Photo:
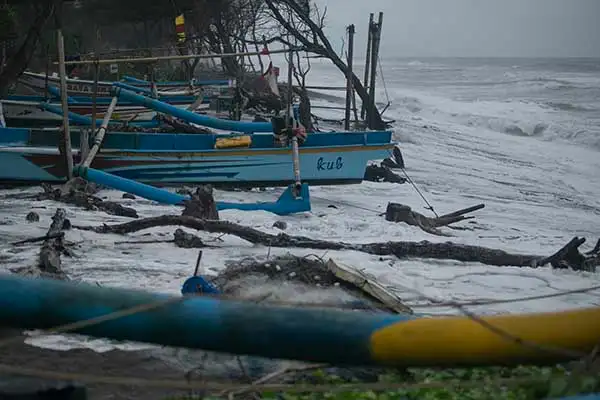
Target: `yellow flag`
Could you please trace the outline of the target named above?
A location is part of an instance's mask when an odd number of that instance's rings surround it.
[[[175,18],[175,22],[177,38],[178,42],[184,42],[186,38],[185,31],[185,25],[184,15],[182,14]]]

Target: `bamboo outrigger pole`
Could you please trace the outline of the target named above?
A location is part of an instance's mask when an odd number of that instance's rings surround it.
[[[71,61],[65,62],[65,65],[81,65],[98,63],[99,64],[109,64],[143,62],[173,61],[177,61],[195,59],[210,59],[228,57],[237,57],[259,55],[264,54],[261,52],[240,52],[238,53],[204,54],[176,56],[163,56],[149,57],[131,58],[109,59],[89,60]],[[276,54],[287,53],[291,51],[302,51],[304,48],[295,48],[291,49],[270,50],[269,54]]]
[[[355,28],[354,24],[348,26],[348,39],[347,62],[347,74],[346,78],[347,82],[346,95],[345,116],[344,127],[347,132],[350,128],[350,119],[352,103],[352,98],[354,90],[353,79],[353,54],[354,40]]]
[[[368,30],[368,36],[366,54],[365,66],[364,75],[364,79],[363,84],[368,91],[370,66],[371,58],[372,36],[372,32],[374,20],[374,13],[370,13],[369,23]],[[363,100],[361,110],[361,119],[364,120],[368,102]]]
[[[71,141],[69,123],[68,96],[67,90],[66,75],[65,59],[64,38],[62,32],[60,17],[57,17],[57,38],[58,58],[60,81],[60,90],[63,115],[64,154],[66,170],[66,175],[69,180],[73,177],[73,163]],[[58,9],[56,12],[61,13]]]
[[[383,12],[380,12],[376,26],[373,33],[371,57],[371,69],[369,89],[369,101],[367,113],[367,119],[368,123],[367,126],[371,129],[373,128],[374,116],[376,109],[376,95],[375,91],[377,70],[379,55],[379,51],[383,19]]]
[[[287,131],[295,129],[291,122],[291,119],[293,115],[292,111],[293,95],[293,85],[292,81],[293,75],[293,50],[289,49],[288,79],[288,86],[287,90],[288,94],[287,103],[286,124]],[[296,196],[299,196],[301,192],[301,179],[300,175],[299,152],[298,138],[292,133],[291,145],[292,149],[293,170],[295,183],[294,186]]]
[[[95,132],[94,143],[87,156],[81,164],[84,167],[89,167],[99,150],[102,143],[109,123],[117,103],[118,97],[113,97],[109,106],[105,114],[101,125],[97,132]]]

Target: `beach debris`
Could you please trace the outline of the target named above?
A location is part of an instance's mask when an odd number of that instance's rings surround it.
[[[195,235],[186,232],[178,227],[174,233],[174,242],[178,247],[183,248],[201,248],[206,247],[202,239]]]
[[[385,220],[393,222],[403,222],[412,226],[417,226],[425,232],[440,236],[445,236],[438,228],[473,218],[472,216],[466,216],[464,215],[482,209],[485,205],[481,204],[463,209],[447,214],[433,218],[424,215],[412,210],[409,206],[398,203],[388,203],[385,215]]]
[[[134,218],[138,218],[137,210],[124,206],[116,202],[104,200],[94,195],[98,190],[97,186],[81,178],[77,177],[70,180],[63,185],[55,187],[45,183],[41,185],[44,191],[36,196],[36,200],[51,200],[74,205],[89,210],[100,210],[112,215]]]
[[[549,263],[555,268],[563,253],[551,263],[548,257],[536,255],[509,253],[505,251],[481,246],[468,245],[449,242],[441,243],[408,241],[361,243],[349,243],[314,239],[303,236],[294,236],[283,233],[276,235],[266,233],[253,228],[234,223],[229,221],[205,220],[187,216],[169,215],[145,218],[120,224],[95,226],[77,226],[78,229],[103,233],[119,234],[123,235],[145,229],[162,226],[181,226],[197,230],[225,234],[235,235],[254,244],[280,248],[289,247],[329,250],[352,250],[380,256],[393,255],[401,259],[410,258],[450,259],[465,262],[477,262],[494,266],[541,267]],[[585,262],[577,262],[577,257],[570,257],[568,265],[575,270],[593,270],[598,264],[599,256],[593,254],[580,259]],[[441,217],[450,216],[455,213],[451,213]]]
[[[39,222],[40,218],[38,213],[31,211],[26,216],[26,220],[29,222]]]
[[[335,308],[357,309],[412,314],[413,312],[409,307],[403,304],[401,300],[378,283],[375,278],[355,268],[331,260],[326,261],[315,256],[298,257],[290,253],[273,259],[261,260],[254,258],[247,258],[240,261],[230,261],[226,263],[226,269],[208,281],[220,290],[226,296],[237,299],[256,301],[258,298],[262,303],[289,304],[291,298],[295,306],[300,304],[319,305]]]
[[[45,277],[64,280],[69,279],[61,267],[61,254],[66,253],[66,248],[63,242],[64,234],[64,230],[71,228],[71,224],[66,215],[66,211],[62,208],[58,208],[52,218],[52,222],[47,233],[44,237],[31,239],[19,242],[20,243],[34,242],[44,240],[36,264],[33,266],[12,269],[12,272],[24,275],[28,275],[38,277]]]
[[[200,185],[194,192],[188,191],[188,194],[191,199],[184,202],[184,209],[182,213],[183,216],[188,216],[202,219],[219,220],[219,216],[215,200],[213,194],[213,187],[210,185]]]
[[[378,165],[374,164],[368,165],[365,171],[364,180],[376,182],[384,182],[397,183],[401,184],[405,183],[409,180],[397,174],[392,170],[399,169],[404,171],[405,165],[404,160],[400,149],[396,146],[395,146],[390,157],[385,159]]]
[[[382,162],[380,165],[372,164],[367,166],[365,170],[364,178],[363,179],[367,181],[378,182],[386,182],[402,184],[406,183],[407,179],[396,174],[390,167],[385,165]]]
[[[339,279],[358,288],[372,297],[378,300],[390,310],[396,313],[404,313],[413,314],[412,309],[404,304],[398,297],[380,283],[372,276],[364,271],[359,270],[346,264],[336,262],[330,258],[326,264],[327,269]]]
[[[273,227],[282,230],[286,230],[287,228],[287,223],[284,221],[276,221],[275,223],[274,221]]]
[[[579,247],[587,240],[584,238],[575,237],[556,253],[540,261],[542,265],[551,264],[554,269],[568,269],[594,272],[599,265],[600,267],[600,238],[597,242],[593,249],[582,254],[579,250]]]

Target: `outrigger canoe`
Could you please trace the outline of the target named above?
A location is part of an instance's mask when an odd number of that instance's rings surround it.
[[[275,141],[273,133],[235,134],[135,133],[109,131],[106,136],[103,144],[91,167],[118,176],[157,186],[177,184],[195,184],[208,183],[218,186],[286,186],[294,180],[291,147],[279,147]],[[371,160],[380,160],[388,157],[395,144],[391,140],[392,133],[388,131],[367,132],[338,132],[310,134],[299,149],[302,181],[311,185],[349,184],[362,182],[367,164]],[[67,174],[58,147],[60,136],[59,129],[0,128],[0,182],[34,184],[42,182],[64,182]],[[79,133],[73,128],[71,135],[75,165],[79,162]]]

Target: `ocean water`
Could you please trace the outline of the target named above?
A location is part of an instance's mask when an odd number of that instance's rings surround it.
[[[475,213],[476,219],[462,224],[463,230],[442,229],[449,237],[432,236],[414,227],[387,222],[379,215],[389,202],[399,202],[430,216],[424,201],[412,186],[381,183],[311,188],[313,211],[305,214],[281,217],[262,212],[223,211],[220,217],[276,234],[273,222],[283,219],[289,225],[286,233],[351,242],[400,240],[467,243],[517,252],[550,255],[576,236],[587,237],[586,250],[600,237],[600,59],[423,59],[383,58],[378,81],[378,101],[381,106],[391,102],[384,117],[395,120],[394,135],[402,149],[408,174],[439,215],[484,202],[485,208]],[[420,294],[442,300],[507,299],[600,285],[600,274],[559,270],[485,266],[481,264],[438,260],[381,258],[354,252],[316,252],[362,269],[393,289],[407,304],[424,303]],[[137,232],[125,237],[72,230],[66,238],[75,243],[76,258],[64,258],[64,270],[75,279],[110,286],[130,287],[177,294],[184,279],[192,273],[198,250],[178,249],[169,243],[141,244],[135,242],[172,238],[175,226]],[[47,202],[29,202],[18,198],[22,190],[0,191],[0,257],[4,269],[33,263],[39,248],[36,244],[15,248],[10,242],[44,234],[56,207],[65,207],[74,225],[113,223],[124,219]],[[268,257],[289,252],[299,255],[315,254],[314,250],[274,249],[253,245],[235,237],[198,233],[219,248],[204,249],[203,273],[214,274],[224,267],[226,261],[250,257]],[[600,305],[599,292],[532,301],[471,308],[477,313],[546,311]],[[31,340],[34,344],[57,348],[88,347],[101,351],[113,348],[140,348],[129,343],[120,343],[76,337],[48,336]],[[309,85],[344,86],[343,75],[327,62],[315,61],[309,77]],[[177,207],[157,205],[148,201],[122,199],[120,192],[106,191],[101,194],[136,208],[142,217],[181,212]],[[268,201],[279,195],[281,188],[251,193],[217,192],[217,198],[230,201]],[[343,92],[332,92],[312,102],[316,105],[343,105]],[[416,310],[440,315],[458,312],[453,309],[429,308]],[[41,213],[39,223],[25,223],[25,215],[32,210]],[[342,118],[338,111],[314,109],[315,115]]]

